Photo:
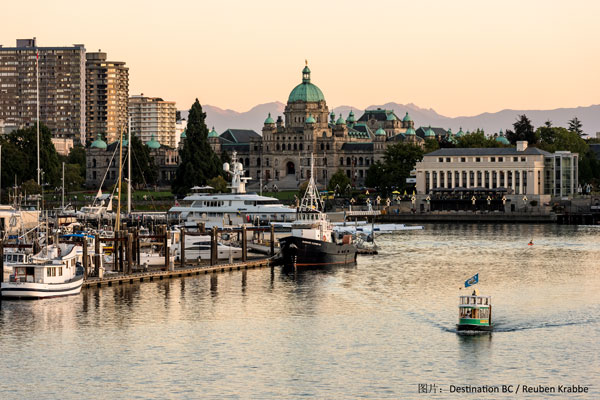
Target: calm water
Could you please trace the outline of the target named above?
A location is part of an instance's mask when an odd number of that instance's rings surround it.
[[[0,312],[0,395],[3,399],[106,398],[352,398],[458,398],[462,395],[447,393],[450,385],[589,385],[592,392],[577,398],[600,398],[600,227],[580,227],[517,225],[427,225],[424,231],[405,232],[379,237],[380,255],[360,258],[356,267],[288,274],[278,268],[237,272],[82,291],[78,297],[30,302],[4,301]],[[497,329],[492,335],[460,336],[455,333],[459,287],[474,273],[480,273],[479,289],[493,298]],[[464,398],[548,398],[552,395],[469,395]],[[436,384],[444,393],[417,394],[419,384]],[[536,245],[526,246],[532,237]]]

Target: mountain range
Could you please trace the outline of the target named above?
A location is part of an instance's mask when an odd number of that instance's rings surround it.
[[[373,109],[378,108],[394,110],[397,116],[403,118],[407,111],[415,123],[415,128],[426,126],[449,128],[456,132],[461,128],[465,131],[471,131],[481,128],[488,134],[492,134],[501,130],[512,129],[512,125],[519,115],[525,114],[532,122],[535,127],[542,125],[548,120],[552,121],[553,126],[559,126],[568,127],[568,121],[577,116],[582,123],[584,132],[591,137],[596,137],[596,133],[600,131],[600,105],[593,105],[585,107],[567,108],[561,108],[550,110],[515,110],[507,109],[492,113],[488,112],[473,116],[448,117],[440,114],[432,109],[421,108],[411,103],[407,104],[400,104],[391,102],[380,105],[372,105],[366,109]],[[230,128],[241,129],[252,129],[261,134],[263,123],[269,112],[275,120],[278,115],[282,115],[286,104],[279,102],[272,102],[258,105],[245,112],[239,112],[229,109],[225,109],[205,104],[203,108],[207,115],[206,121],[209,128],[214,127],[220,133]],[[350,106],[340,106],[333,109],[337,118],[341,112],[343,117],[347,118],[349,111],[353,110],[358,120],[364,110]],[[186,117],[188,111],[181,111],[182,117]]]

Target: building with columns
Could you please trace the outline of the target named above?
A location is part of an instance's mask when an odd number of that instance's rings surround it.
[[[311,71],[306,65],[302,71],[302,81],[290,92],[283,116],[272,117],[269,113],[264,122],[261,135],[245,134],[243,141],[236,138],[243,136],[235,133],[236,140],[232,139],[231,129],[220,135],[212,129],[208,137],[209,142],[214,150],[219,154],[223,151],[237,151],[238,160],[243,160],[244,166],[252,180],[248,187],[256,189],[260,183],[270,189],[276,186],[279,189],[296,189],[301,183],[309,178],[311,153],[315,160],[315,176],[318,187],[324,188],[333,174],[338,170],[343,170],[356,186],[363,186],[369,167],[375,162],[383,158],[386,147],[397,142],[407,142],[422,145],[425,140],[415,134],[414,123],[408,113],[401,119],[391,110],[378,109],[374,110],[367,110],[357,119],[352,110],[346,118],[341,115],[337,116],[329,110],[322,91],[311,81]]]
[[[416,184],[417,194],[424,195],[443,189],[449,190],[462,189],[502,190],[508,195],[523,195],[533,199],[542,195],[557,196],[566,196],[576,193],[578,185],[577,176],[578,155],[566,152],[549,153],[534,147],[528,147],[526,141],[519,141],[516,147],[490,148],[445,148],[426,154],[421,162],[416,164]]]

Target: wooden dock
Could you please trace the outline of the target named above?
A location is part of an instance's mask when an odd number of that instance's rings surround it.
[[[252,260],[238,263],[214,265],[213,266],[207,265],[184,268],[178,268],[171,270],[156,270],[144,272],[137,272],[129,274],[118,274],[107,276],[101,278],[95,277],[90,277],[84,280],[83,287],[86,288],[119,285],[124,283],[145,282],[164,279],[214,273],[270,267],[273,265],[271,257],[262,259]]]

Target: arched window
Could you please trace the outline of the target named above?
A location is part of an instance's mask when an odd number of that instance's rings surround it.
[[[363,158],[361,157],[360,156],[358,162],[359,166],[362,166],[363,164]]]
[[[293,145],[293,149],[296,150],[297,150],[297,145],[295,142]]]
[[[96,168],[97,164],[97,162],[95,158],[94,157],[92,161],[93,165],[93,168]]]
[[[370,164],[370,161],[368,157],[365,159],[366,165],[367,166],[371,165]]]
[[[321,150],[324,150],[324,145],[322,142],[320,145]]]
[[[247,158],[245,159],[245,163],[244,165],[248,167],[250,166],[249,158]]]
[[[292,144],[288,143],[287,148],[289,150],[291,150],[291,145]]]
[[[323,165],[326,166],[327,166],[327,158],[323,158]]]
[[[257,167],[260,167],[261,165],[261,161],[260,157],[258,157],[256,163]]]
[[[276,150],[279,151],[280,150],[280,146],[278,142],[276,145]]]
[[[343,166],[344,164],[344,158],[342,157],[340,157],[340,165]]]
[[[299,145],[299,150],[303,151],[301,150],[303,150],[303,145],[301,142]]]
[[[326,145],[326,150],[330,150],[330,145],[328,142]]]
[[[351,164],[351,159],[352,158],[348,157],[346,159],[346,165],[350,166]]]

